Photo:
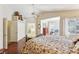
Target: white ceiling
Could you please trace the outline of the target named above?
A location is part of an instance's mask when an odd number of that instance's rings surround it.
[[[16,9],[21,8],[28,10],[28,12],[32,12],[34,8],[35,11],[41,11],[39,12],[44,11],[53,11],[66,10],[79,9],[79,4],[33,4],[35,5],[31,4],[12,4],[10,5],[11,4],[7,5],[7,6],[15,8],[16,7],[18,8]]]
[[[38,14],[39,12],[48,11],[54,11],[67,10],[79,9],[79,4],[3,4],[5,5],[0,5],[1,6],[3,7],[4,16],[6,12],[6,16],[8,14],[12,15],[10,14],[13,13],[15,10],[19,10],[21,13],[27,17],[29,17],[33,14],[31,13],[34,12]],[[13,11],[12,12],[12,10],[13,10]],[[10,12],[11,12],[11,13],[10,13]]]
[[[37,11],[38,9],[40,12],[43,11],[57,11],[64,10],[68,10],[79,9],[79,4],[44,4],[40,5],[41,4],[37,5],[34,5]]]

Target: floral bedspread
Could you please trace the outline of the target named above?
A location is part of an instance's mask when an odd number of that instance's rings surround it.
[[[57,37],[53,36],[55,37],[51,36],[42,36],[28,40],[25,44],[25,46],[22,50],[22,53],[33,54],[68,54],[75,53],[79,53],[79,42],[75,45],[72,43],[77,40],[75,39],[79,39],[77,38],[72,38],[74,37],[70,38],[71,37],[67,38],[65,37],[61,37],[55,36]]]

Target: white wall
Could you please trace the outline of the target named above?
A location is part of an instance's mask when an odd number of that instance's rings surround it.
[[[2,20],[3,16],[2,11],[3,13],[2,9],[2,5],[0,5],[0,49],[4,48],[3,47],[3,18]]]
[[[32,10],[32,8],[30,4],[14,4],[8,5],[10,4],[5,4],[4,6],[3,4],[4,17],[7,17],[9,21],[10,20],[11,20],[12,15],[15,11],[19,11],[21,15],[22,13],[23,17],[31,17],[32,15],[31,16]]]
[[[4,20],[0,19],[0,49],[4,48],[3,47],[3,21]]]

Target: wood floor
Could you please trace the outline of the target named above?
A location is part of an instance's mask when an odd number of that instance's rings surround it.
[[[8,48],[5,53],[10,54],[17,54],[18,53],[17,48],[17,42],[12,42],[8,44]]]
[[[21,49],[25,46],[26,38],[24,38],[22,39],[17,42],[10,42],[8,45],[8,49],[2,49],[0,50],[0,54],[20,54],[21,53]]]
[[[24,36],[24,38],[20,40],[17,42],[11,42],[8,44],[8,48],[5,53],[8,54],[21,54],[21,50],[25,45],[26,38]]]

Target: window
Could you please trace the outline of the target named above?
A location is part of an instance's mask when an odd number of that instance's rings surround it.
[[[58,35],[59,35],[60,31],[60,17],[52,17],[54,18],[50,18],[41,20],[41,34],[43,34],[43,28],[45,27],[49,28],[48,29],[49,34]]]
[[[35,24],[36,23],[27,23],[27,35],[30,39],[31,38],[36,36]]]
[[[65,34],[68,35],[79,35],[79,19],[77,18],[67,18],[69,19],[65,19]]]

